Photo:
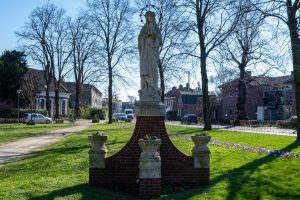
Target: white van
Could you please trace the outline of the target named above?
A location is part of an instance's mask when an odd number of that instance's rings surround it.
[[[126,117],[129,118],[133,119],[134,117],[133,109],[124,109],[124,113],[128,116]]]

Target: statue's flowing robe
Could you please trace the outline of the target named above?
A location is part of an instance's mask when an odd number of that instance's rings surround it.
[[[161,45],[162,41],[162,37],[159,29],[155,22],[154,22],[150,25],[146,23],[141,30],[138,39],[138,43],[140,59],[140,65],[141,87],[141,92],[143,93],[152,94],[150,93],[156,94],[158,90],[158,76],[159,54],[159,48]],[[149,32],[153,34],[154,38],[150,36],[147,36]]]

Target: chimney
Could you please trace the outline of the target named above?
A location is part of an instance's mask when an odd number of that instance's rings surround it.
[[[189,91],[190,90],[189,83],[186,83],[186,91]]]
[[[294,74],[294,72],[292,70],[291,73],[292,77]]]
[[[181,89],[182,91],[183,87],[180,83],[179,88],[180,91]]]
[[[251,71],[246,71],[245,73],[245,77],[251,77]]]
[[[175,86],[173,87],[172,88],[173,91],[177,89]]]

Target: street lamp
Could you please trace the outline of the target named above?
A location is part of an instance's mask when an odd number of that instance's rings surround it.
[[[18,123],[20,123],[19,116],[20,106],[19,101],[19,97],[21,90],[22,89],[18,89],[17,91],[18,97]]]

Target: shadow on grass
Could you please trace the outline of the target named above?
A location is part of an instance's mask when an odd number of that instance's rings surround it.
[[[272,187],[271,191],[282,191],[279,185],[275,185],[271,182],[266,182],[266,180],[262,180],[262,177],[258,176],[257,178],[250,177],[255,172],[259,173],[259,167],[266,164],[270,163],[277,159],[288,159],[286,158],[282,158],[271,155],[268,155],[264,157],[257,159],[242,166],[238,168],[230,170],[225,172],[221,175],[211,180],[210,184],[209,186],[201,187],[196,188],[183,194],[175,194],[171,199],[187,199],[195,195],[200,194],[207,192],[214,186],[219,183],[223,181],[228,181],[229,187],[228,185],[227,192],[228,190],[227,196],[223,198],[229,200],[236,199],[261,199],[262,192],[261,187],[265,185],[269,185]],[[277,198],[288,199],[300,199],[300,194],[288,194],[284,192],[274,194]],[[289,145],[279,151],[290,151],[300,146],[300,141],[295,141]]]
[[[72,147],[56,148],[44,150],[37,154],[35,155],[39,156],[40,154],[42,155],[46,155],[44,154],[48,155],[49,153],[52,154],[65,154],[78,153],[76,152],[83,150],[88,149],[92,146],[90,145],[81,145],[83,146]]]
[[[92,187],[87,184],[80,184],[78,185],[77,185],[56,190],[45,195],[29,198],[29,200],[53,200],[58,198],[62,198],[62,199],[66,198],[70,199],[75,197],[76,195],[76,199],[87,200],[95,199],[108,200],[117,199],[119,200],[136,199],[135,197],[130,195],[114,192],[109,190],[99,189]]]

